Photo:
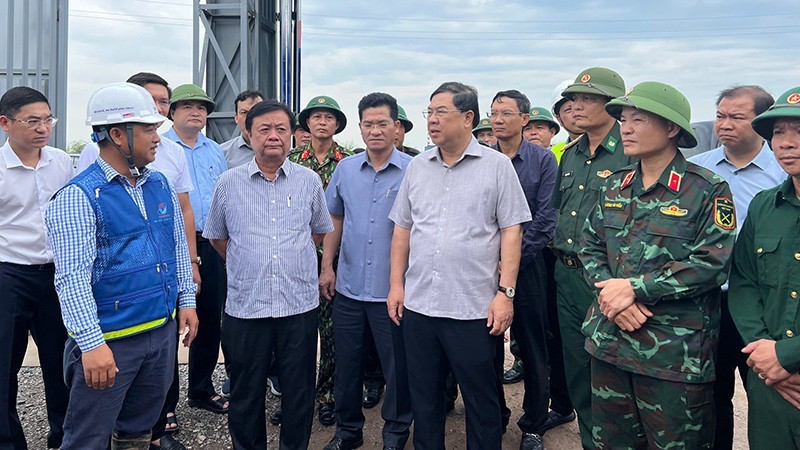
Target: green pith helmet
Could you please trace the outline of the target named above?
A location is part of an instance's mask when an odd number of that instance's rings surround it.
[[[476,136],[479,131],[484,130],[491,130],[491,124],[490,119],[486,118],[480,120],[479,124],[472,131],[473,135]]]
[[[172,91],[172,95],[170,99],[170,111],[168,115],[168,119],[172,120],[172,106],[181,101],[201,101],[206,103],[207,114],[210,114],[214,111],[216,104],[206,93],[201,87],[193,84],[185,84],[177,87]]]
[[[541,107],[532,107],[530,110],[530,118],[528,123],[531,123],[539,121],[542,122],[546,122],[552,127],[556,127],[556,135],[560,130],[560,126],[556,120],[553,117],[551,113],[548,109]]]
[[[605,105],[606,111],[618,121],[623,107],[628,106],[647,111],[663,118],[677,125],[681,130],[678,137],[677,146],[685,148],[691,148],[697,146],[697,140],[691,125],[691,108],[689,102],[683,94],[672,86],[657,82],[643,82],[632,88],[626,95],[613,99]]]
[[[575,81],[562,92],[562,96],[570,99],[571,94],[580,93],[584,93],[600,95],[611,98],[622,97],[625,93],[625,84],[621,76],[616,72],[610,69],[599,67],[593,67],[583,71],[576,77]]]
[[[413,123],[408,119],[404,109],[399,105],[398,106],[398,119],[401,123],[403,126],[406,133],[410,131],[413,127]]]
[[[782,94],[770,108],[753,119],[752,124],[753,129],[760,135],[767,140],[772,140],[774,123],[777,118],[791,118],[800,119],[800,86],[791,89]]]
[[[326,109],[331,111],[337,118],[338,125],[334,134],[337,134],[344,130],[346,126],[347,120],[338,103],[333,98],[326,96],[318,96],[311,99],[307,105],[306,108],[301,111],[298,117],[300,127],[306,131],[310,132],[307,122],[308,122],[308,118],[315,109]]]

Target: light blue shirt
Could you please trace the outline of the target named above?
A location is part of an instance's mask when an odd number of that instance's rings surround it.
[[[194,147],[190,147],[183,142],[174,130],[174,128],[170,128],[163,136],[179,144],[184,149],[192,180],[195,189],[188,193],[195,217],[196,232],[203,232],[208,217],[216,183],[219,177],[227,168],[227,163],[223,152],[220,146],[200,133]]]
[[[276,180],[270,180],[263,175],[253,159],[247,164],[228,170],[219,179],[203,236],[208,239],[227,240],[226,266],[227,272],[227,297],[225,311],[229,316],[245,319],[292,316],[312,310],[319,305],[319,294],[317,264],[317,253],[311,234],[326,234],[334,229],[326,204],[320,177],[313,171],[286,160],[278,170]]]
[[[339,162],[325,193],[329,213],[344,218],[336,284],[336,291],[345,296],[356,300],[377,302],[386,301],[389,292],[390,254],[394,224],[388,217],[411,157],[394,149],[386,165],[377,172],[367,157],[367,151],[346,158]]]

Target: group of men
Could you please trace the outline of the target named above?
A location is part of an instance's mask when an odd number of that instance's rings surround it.
[[[517,89],[496,92],[486,119],[480,120],[477,90],[458,82],[443,83],[432,94],[424,115],[434,148],[421,153],[402,142],[413,125],[391,94],[371,93],[358,102],[359,129],[366,149],[353,153],[333,140],[347,125],[347,117],[332,96],[315,96],[299,114],[253,90],[242,92],[233,105],[240,135],[220,146],[201,133],[216,105],[197,85],[171,88],[156,74],[142,73],[94,92],[86,111],[93,142],[84,149],[76,175],[66,154],[46,145],[56,121],[43,94],[28,87],[13,87],[0,98],[0,124],[9,137],[0,151],[0,286],[6,293],[2,323],[4,380],[0,394],[0,448],[27,449],[16,407],[17,377],[30,333],[39,348],[50,428],[49,449],[179,449],[177,346],[180,335],[189,350],[189,406],[227,414],[234,449],[267,448],[266,385],[281,393],[281,410],[268,421],[281,424],[280,448],[307,449],[314,415],[337,431],[324,450],[350,450],[364,446],[364,406],[375,406],[383,390],[383,449],[403,449],[412,435],[415,449],[445,449],[445,419],[457,384],[466,410],[467,447],[499,450],[510,417],[502,382],[524,380],[521,450],[542,449],[544,432],[577,417],[583,448],[732,448],[734,371],[738,368],[748,393],[750,448],[799,448],[800,352],[797,309],[800,250],[796,229],[800,197],[800,87],[776,100],[759,86],[736,86],[719,93],[715,130],[723,146],[686,160],[679,149],[697,146],[688,99],[671,85],[646,81],[627,90],[620,74],[594,66],[561,87],[552,107],[535,106]],[[222,344],[230,396],[218,393],[211,379]],[[519,362],[504,374],[504,333],[510,328]],[[562,127],[570,133],[569,142],[550,145]],[[156,129],[169,118],[174,126],[161,137]]]

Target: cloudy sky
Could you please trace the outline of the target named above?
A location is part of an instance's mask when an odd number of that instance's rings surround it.
[[[642,81],[661,81],[675,86],[691,100],[694,121],[713,119],[715,94],[731,84],[760,84],[775,95],[800,84],[800,67],[795,56],[799,36],[800,3],[795,0],[670,0],[655,2],[598,0],[546,2],[527,0],[406,0],[401,2],[308,0],[303,2],[302,103],[319,94],[329,95],[338,100],[348,116],[349,127],[336,138],[342,143],[361,144],[357,123],[357,102],[368,92],[383,91],[394,95],[416,125],[407,138],[407,144],[420,148],[426,144],[425,122],[420,112],[427,107],[429,94],[442,82],[455,80],[474,85],[480,93],[481,114],[488,110],[495,91],[514,88],[526,93],[534,105],[550,106],[554,88],[565,79],[573,79],[584,67],[605,66],[620,72],[629,88]],[[123,80],[139,70],[161,73],[173,86],[191,81],[192,49],[192,0],[70,0],[67,141],[86,139],[85,106],[92,91],[106,83]]]

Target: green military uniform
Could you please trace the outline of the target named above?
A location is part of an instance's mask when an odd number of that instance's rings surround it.
[[[725,282],[728,261],[736,234],[735,212],[730,189],[723,179],[709,170],[688,162],[675,147],[675,156],[654,184],[645,188],[642,181],[641,162],[618,171],[609,177],[585,225],[580,256],[589,284],[614,278],[627,279],[631,284],[636,300],[654,313],[638,330],[626,332],[601,312],[598,302],[593,302],[583,325],[587,350],[592,356],[592,414],[594,446],[601,449],[676,448],[688,449],[711,448],[714,436],[713,382],[715,375],[714,363],[719,331],[720,286]],[[646,82],[636,86],[624,97],[612,100],[605,107],[616,118],[623,106],[632,106],[666,118],[682,128],[676,145],[691,147],[697,144],[689,122],[690,112],[688,101],[676,89],[660,83]]]
[[[553,242],[553,248],[557,258],[555,273],[557,288],[558,316],[563,346],[565,372],[570,396],[577,413],[583,447],[587,449],[594,448],[591,436],[591,378],[589,354],[584,350],[585,337],[580,330],[587,311],[596,298],[596,292],[587,284],[583,268],[577,255],[580,250],[580,239],[585,221],[597,201],[600,190],[608,177],[615,171],[632,163],[633,159],[624,154],[618,123],[614,125],[592,155],[590,151],[588,135],[584,135],[567,147],[561,159],[559,174],[553,194],[553,205],[559,210],[558,221]],[[580,73],[574,83],[565,90],[564,95],[579,92],[620,96],[624,94],[624,83],[618,74],[607,69],[593,68]],[[602,84],[602,91],[594,88],[582,80],[588,77],[609,80]]]
[[[332,301],[321,298],[319,312],[320,357],[317,386],[317,402],[321,404],[330,404],[334,402],[333,388],[335,365],[335,351],[333,335],[332,312]],[[317,158],[312,147],[313,139],[309,144],[293,149],[288,156],[289,160],[304,166],[316,172],[320,177],[324,188],[327,188],[336,167],[341,159],[354,154],[334,141],[321,163]],[[314,109],[324,108],[331,111],[337,116],[338,124],[336,134],[342,131],[347,122],[336,101],[329,97],[321,96],[312,99],[307,106],[298,116],[301,127],[308,131],[308,117]],[[321,245],[318,251],[318,263],[321,263]]]
[[[785,183],[757,194],[750,204],[747,217],[734,249],[729,291],[729,308],[733,319],[745,343],[766,339],[776,341],[775,348],[779,363],[787,371],[793,374],[800,372],[800,317],[798,313],[800,290],[800,234],[797,229],[800,224],[800,206],[792,176]],[[747,382],[748,408],[748,429],[750,448],[754,450],[800,448],[800,411],[750,370]],[[796,87],[783,94],[770,109],[754,119],[753,127],[764,139],[771,140],[774,120],[780,117],[800,118],[800,87]]]

